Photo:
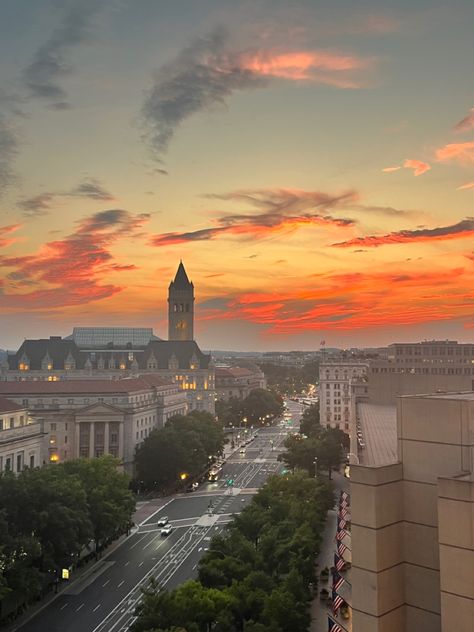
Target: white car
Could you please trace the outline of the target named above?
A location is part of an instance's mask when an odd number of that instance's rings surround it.
[[[161,529],[161,533],[160,531],[162,537],[168,536],[172,531],[173,527],[169,524],[167,524]]]
[[[156,526],[164,526],[168,524],[168,516],[163,516],[159,518],[156,524],[158,525]]]

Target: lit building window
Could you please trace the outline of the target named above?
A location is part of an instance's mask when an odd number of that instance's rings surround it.
[[[126,364],[123,362],[121,362],[119,368],[122,370],[126,369]]]
[[[59,461],[59,455],[56,453],[51,453],[49,457],[49,461],[52,463],[55,463]]]

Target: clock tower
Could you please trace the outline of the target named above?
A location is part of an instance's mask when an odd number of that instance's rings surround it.
[[[168,302],[169,306],[168,310],[169,340],[173,340],[190,341],[194,339],[194,333],[193,329],[194,321],[194,285],[189,280],[181,260],[174,279],[169,285]]]

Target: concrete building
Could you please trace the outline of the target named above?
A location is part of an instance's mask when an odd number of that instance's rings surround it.
[[[131,472],[136,448],[150,433],[153,429],[162,427],[172,415],[187,413],[186,395],[176,385],[150,373],[143,377],[118,380],[83,380],[0,382],[0,395],[6,396],[41,422],[45,433],[41,451],[41,460],[36,463],[58,462],[80,457],[98,457],[104,454],[110,454],[122,460],[125,468]]]
[[[400,395],[435,392],[439,390],[446,391],[455,391],[474,390],[474,344],[464,344],[448,340],[441,341],[434,340],[415,343],[396,343],[388,346],[386,358],[371,360],[368,375],[368,385],[370,402],[396,405],[396,398]]]
[[[474,627],[474,392],[461,392],[399,397],[398,408],[364,403],[358,404],[358,417],[366,448],[360,451],[360,464],[351,465],[353,632],[471,632]]]
[[[193,339],[194,299],[194,288],[187,278],[184,266],[180,263],[175,279],[170,285],[169,295],[170,341],[161,340],[148,328],[75,327],[72,334],[64,338],[57,336],[36,340],[26,339],[16,353],[9,355],[0,365],[0,380],[17,381],[43,380],[51,382],[78,379],[118,379],[150,373],[157,374],[166,381],[172,381],[185,391],[189,410],[202,410],[215,414],[214,365],[210,355],[203,353]]]
[[[19,473],[26,467],[32,468],[37,467],[41,464],[42,446],[44,435],[42,424],[31,418],[26,407],[4,397],[0,396],[0,472],[8,471]]]
[[[320,419],[322,426],[337,428],[349,433],[352,421],[353,409],[352,405],[353,397],[351,386],[352,382],[364,379],[368,370],[368,361],[335,359],[333,360],[326,360],[320,364],[319,375],[319,387]]]
[[[266,379],[264,373],[256,366],[253,367],[216,367],[215,372],[215,389],[217,394],[217,398],[221,400],[228,400],[232,398],[245,399],[253,389],[266,389]]]

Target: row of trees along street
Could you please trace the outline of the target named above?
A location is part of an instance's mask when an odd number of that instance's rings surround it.
[[[26,469],[16,476],[9,472],[0,475],[0,621],[14,616],[31,602],[39,598],[59,580],[61,569],[76,567],[87,545],[94,555],[114,539],[129,529],[135,505],[129,486],[129,477],[118,470],[119,461],[109,455],[100,458],[75,460],[60,464],[49,465],[35,469]]]
[[[288,366],[284,366],[271,363],[259,363],[259,368],[264,372],[269,388],[286,395],[291,396],[305,392],[310,384],[314,384],[318,381],[319,371],[319,360],[315,360],[307,363],[302,367]]]
[[[249,426],[260,426],[271,422],[277,417],[282,415],[284,406],[281,395],[266,389],[253,389],[245,399],[232,398],[227,401],[216,401],[216,415],[224,427],[239,427],[243,424]]]
[[[163,428],[153,430],[137,449],[135,459],[137,482],[139,488],[167,492],[173,491],[203,475],[215,457],[222,453],[224,445],[225,437],[221,423],[217,422],[210,413],[197,411],[193,411],[187,415],[177,415],[168,420]]]
[[[327,512],[335,503],[329,481],[306,476],[304,472],[270,478],[249,504],[222,533],[211,540],[208,551],[199,563],[197,580],[188,581],[169,593],[152,582],[144,592],[142,603],[137,608],[137,619],[130,629],[134,632],[257,632],[306,632],[310,624],[310,608],[315,581],[315,557],[319,551]]]
[[[279,455],[279,460],[284,462],[291,471],[297,469],[306,470],[309,476],[313,476],[320,471],[327,471],[330,479],[333,470],[338,470],[345,457],[344,451],[349,449],[349,436],[341,430],[336,428],[323,428],[320,424],[319,405],[312,405],[305,410],[302,416],[299,434],[293,434],[288,436],[284,444],[286,451]]]

